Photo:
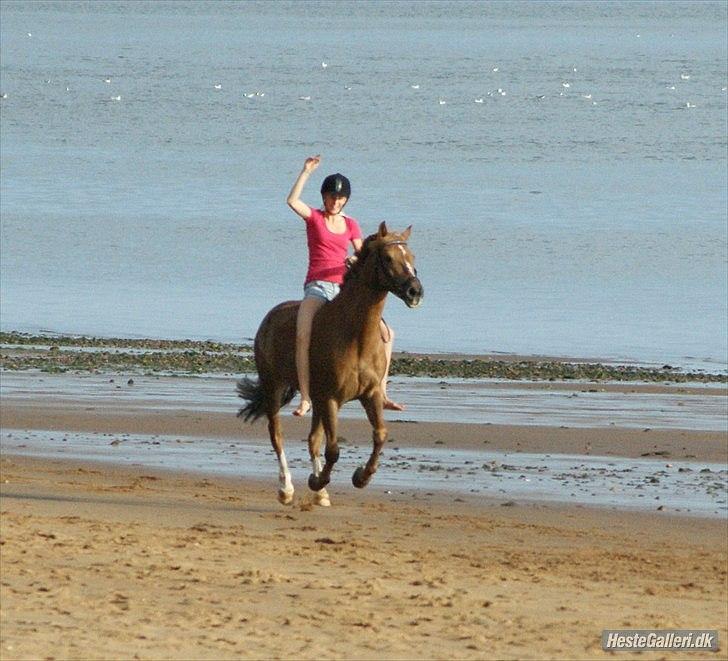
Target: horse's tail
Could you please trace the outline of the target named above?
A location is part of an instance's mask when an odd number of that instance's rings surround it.
[[[253,422],[267,413],[267,395],[259,380],[254,380],[247,377],[243,377],[237,382],[236,387],[239,396],[248,402],[245,406],[240,409],[237,416],[243,418],[245,422]],[[276,410],[289,403],[295,395],[296,390],[289,386],[284,390],[280,401]]]

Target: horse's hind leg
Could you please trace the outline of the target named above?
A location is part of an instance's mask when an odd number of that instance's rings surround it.
[[[309,452],[312,464],[312,474],[315,480],[318,480],[323,467],[320,455],[320,447],[323,434],[323,426],[320,414],[314,409],[311,428],[308,438],[308,444]],[[314,497],[315,503],[321,506],[330,506],[330,501],[327,489],[323,488],[314,492]]]
[[[269,422],[268,427],[270,437],[273,448],[277,456],[279,464],[279,480],[278,499],[281,504],[290,504],[293,499],[294,491],[285,453],[283,449],[283,439],[278,411],[274,413],[268,413],[268,418]]]
[[[374,396],[361,400],[361,401],[373,430],[372,438],[373,442],[373,449],[369,459],[364,466],[359,466],[355,471],[352,477],[352,481],[355,487],[362,488],[368,484],[378,467],[380,454],[387,435],[387,430],[384,424],[383,409],[383,395],[378,391]]]

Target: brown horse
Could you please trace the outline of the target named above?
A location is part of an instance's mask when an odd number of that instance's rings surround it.
[[[379,230],[364,241],[356,262],[347,273],[339,295],[318,310],[313,320],[310,350],[310,386],[312,402],[312,421],[307,443],[314,471],[307,482],[316,493],[317,504],[330,505],[329,498],[324,487],[329,483],[331,471],[339,456],[337,440],[337,420],[339,410],[344,403],[358,398],[364,408],[373,429],[373,450],[366,465],[358,467],[353,476],[353,485],[360,488],[367,485],[378,466],[379,455],[387,433],[383,417],[384,398],[381,387],[386,365],[384,346],[380,330],[380,321],[387,293],[392,292],[410,307],[418,306],[424,292],[414,268],[414,257],[407,245],[411,227],[400,233],[389,232],[382,222]],[[299,301],[289,301],[274,307],[263,320],[255,337],[254,351],[259,380],[241,379],[237,386],[239,396],[248,402],[237,414],[250,422],[267,415],[270,438],[279,462],[279,502],[286,504],[292,502],[294,490],[284,451],[279,414],[280,408],[292,400],[298,386],[295,361],[296,323]],[[322,468],[319,452],[323,433],[326,437],[325,464]]]

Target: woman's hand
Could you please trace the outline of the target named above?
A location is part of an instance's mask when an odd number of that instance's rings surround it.
[[[355,255],[350,255],[352,256],[348,256],[345,260],[345,265],[347,269],[348,269],[352,268],[354,264],[358,261],[358,257]]]
[[[304,164],[303,171],[309,174],[313,172],[319,166],[321,159],[321,155],[318,155],[307,158]]]

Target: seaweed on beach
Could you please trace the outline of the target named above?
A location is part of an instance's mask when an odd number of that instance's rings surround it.
[[[38,370],[46,372],[124,372],[188,374],[230,373],[239,374],[256,372],[251,346],[206,341],[108,338],[34,335],[0,332],[0,343],[3,347],[0,365],[4,370]],[[683,372],[667,365],[661,368],[543,359],[519,359],[503,360],[486,357],[436,357],[417,354],[395,354],[390,371],[391,375],[414,377],[548,381],[628,381],[684,383],[691,382],[728,383],[727,375],[699,372]]]

